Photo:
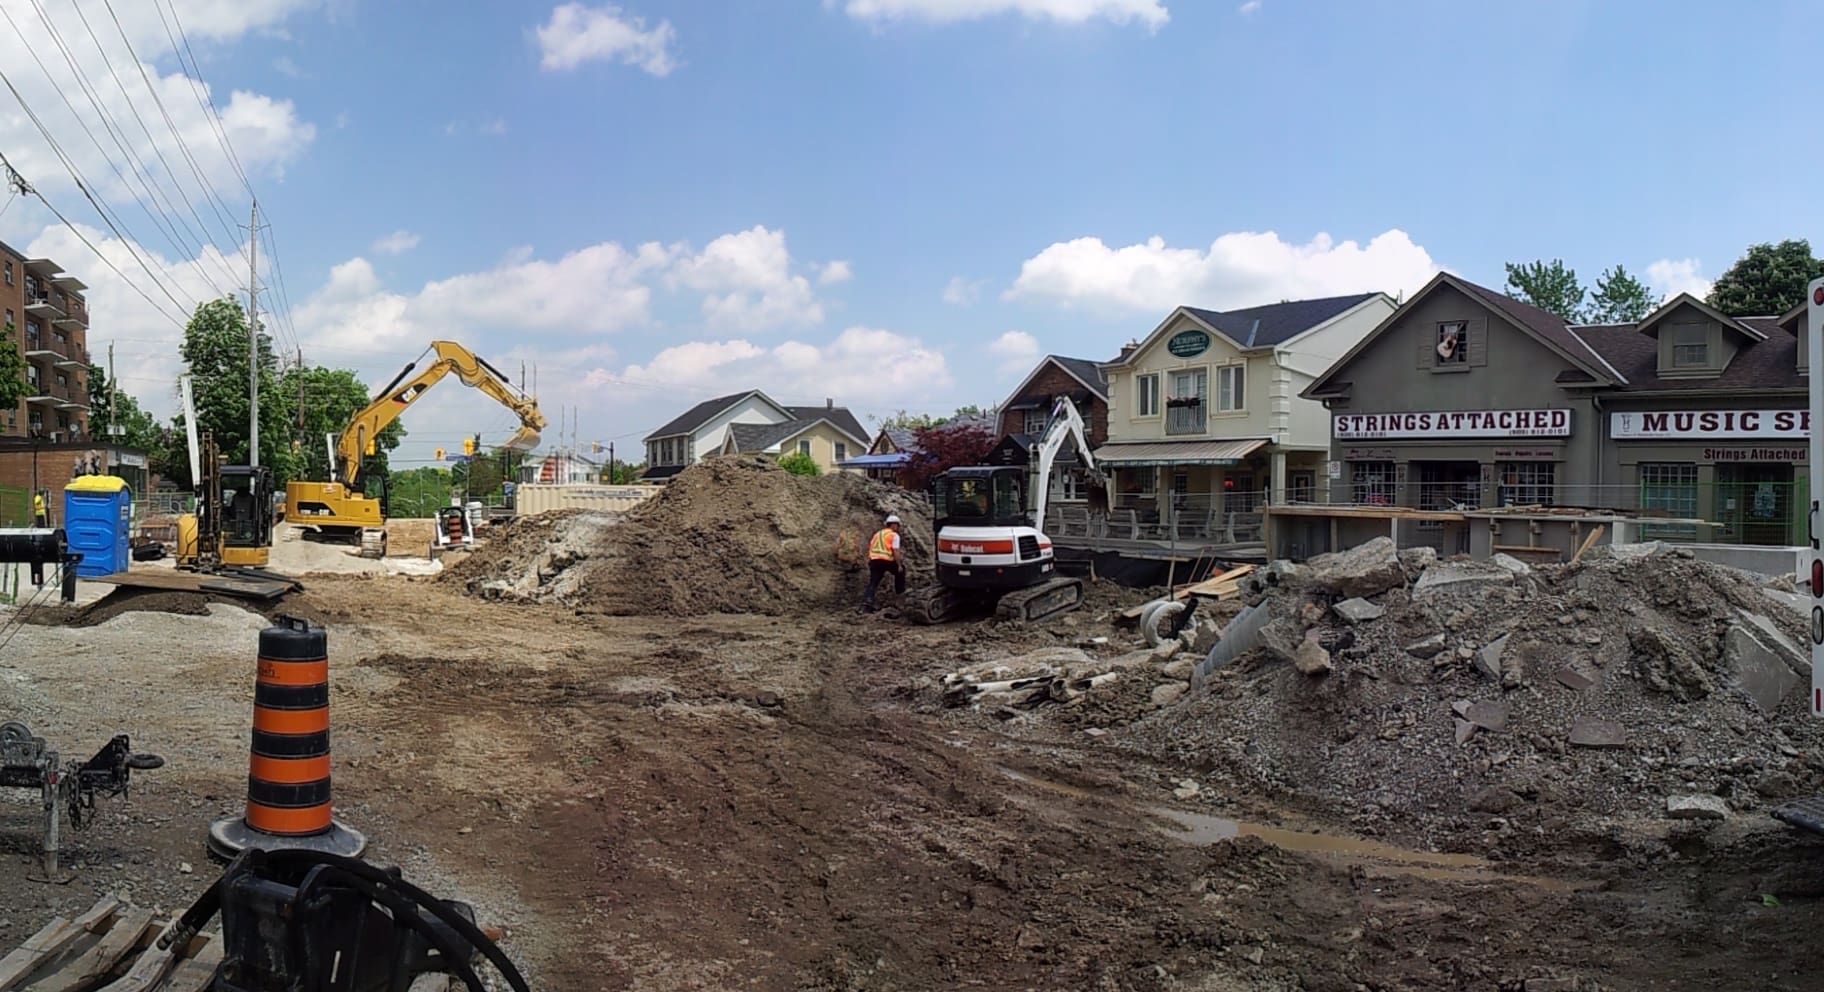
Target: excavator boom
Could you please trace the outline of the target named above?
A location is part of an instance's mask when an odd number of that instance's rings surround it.
[[[536,447],[546,422],[534,398],[515,389],[505,375],[458,342],[434,341],[426,351],[436,356],[419,372],[416,361],[410,363],[332,439],[330,448],[332,479],[325,482],[290,482],[286,489],[286,516],[289,521],[316,526],[320,531],[345,537],[359,537],[364,549],[385,554],[384,515],[380,500],[367,497],[355,489],[362,481],[364,456],[372,453],[379,433],[400,416],[430,388],[450,374],[515,412],[521,425],[503,447],[522,451]]]

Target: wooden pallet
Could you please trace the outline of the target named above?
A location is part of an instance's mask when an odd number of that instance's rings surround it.
[[[134,907],[117,896],[106,896],[76,919],[56,918],[0,960],[0,992],[206,992],[222,955],[220,937],[202,934],[183,947],[159,950],[155,941],[172,924],[155,922],[153,911]]]

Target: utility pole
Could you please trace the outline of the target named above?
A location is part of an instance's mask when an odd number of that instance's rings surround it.
[[[296,444],[300,451],[305,440],[304,432],[305,422],[304,416],[305,404],[305,375],[303,371],[303,360],[301,346],[297,350],[297,361],[299,394],[297,407],[298,413],[297,421]]]
[[[249,465],[255,468],[259,466],[258,399],[259,349],[258,343],[257,270],[258,222],[257,222],[257,200],[252,202],[250,209],[249,244],[248,322],[249,333],[250,361],[249,391],[250,395],[249,454]]]
[[[618,479],[616,473],[616,464],[614,443],[611,439],[609,443],[609,477],[608,481],[610,485],[618,484]]]
[[[111,339],[108,348],[108,375],[109,379],[108,402],[109,408],[106,428],[107,436],[104,449],[107,454],[107,469],[111,475],[113,471],[115,436],[115,415],[117,382],[114,365],[114,343]]]

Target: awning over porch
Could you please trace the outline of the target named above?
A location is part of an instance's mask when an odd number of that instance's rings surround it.
[[[903,466],[910,461],[910,456],[903,452],[858,455],[836,463],[839,468],[890,468]]]
[[[1183,466],[1232,466],[1269,442],[1265,438],[1216,441],[1174,441],[1111,443],[1097,449],[1093,456],[1098,466],[1125,468]]]

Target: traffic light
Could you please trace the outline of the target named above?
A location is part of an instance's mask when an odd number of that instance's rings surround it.
[[[472,456],[476,453],[476,439],[472,437],[465,437],[463,441],[463,452],[465,455]]]
[[[434,454],[435,460],[440,462],[444,460],[445,456],[445,449],[441,447],[434,449]]]

